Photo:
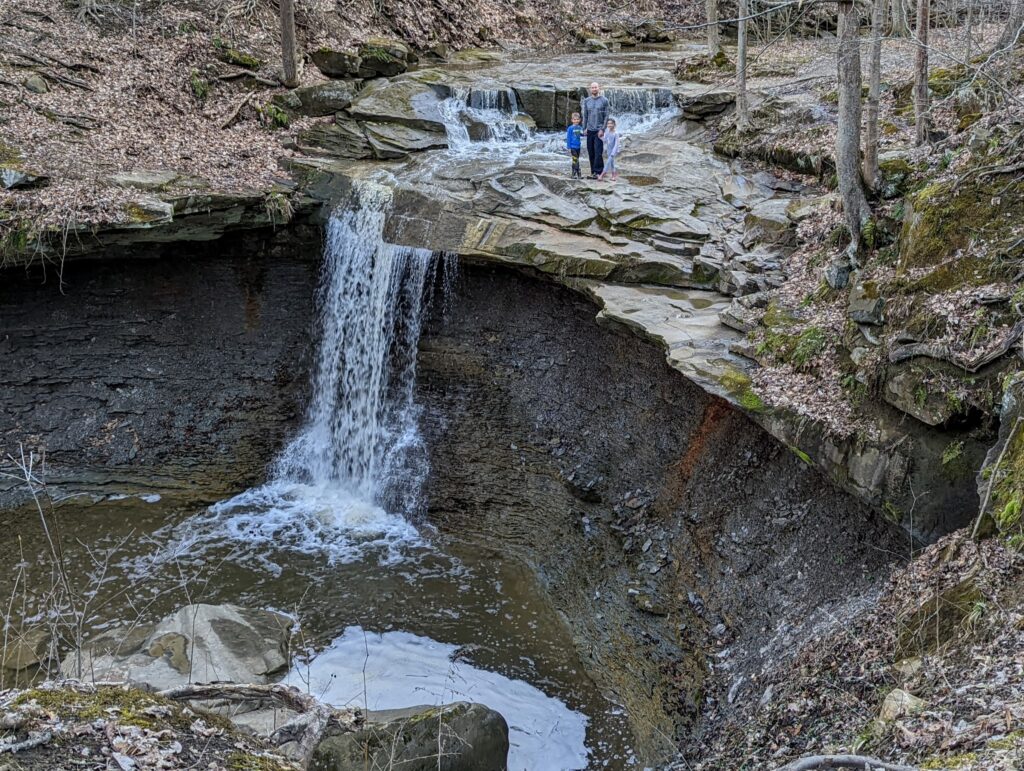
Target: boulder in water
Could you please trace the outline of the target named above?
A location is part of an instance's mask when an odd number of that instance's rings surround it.
[[[537,128],[543,130],[565,130],[572,113],[580,110],[581,90],[577,89],[565,90],[550,86],[517,86],[514,90],[520,110],[534,120]]]
[[[444,42],[435,42],[430,44],[421,51],[422,59],[438,62],[443,62],[447,60],[449,56],[449,47]]]
[[[5,687],[15,687],[27,685],[41,670],[45,671],[49,665],[55,642],[50,632],[42,627],[19,631],[12,629],[7,633],[8,641],[0,650],[0,671]]]
[[[314,752],[309,765],[310,771],[362,771],[366,768],[400,768],[406,771],[500,771],[506,770],[509,745],[508,726],[501,714],[480,704],[460,702],[442,707],[419,707],[365,713],[368,725],[359,731],[330,735],[320,743]]]
[[[274,612],[228,605],[193,604],[182,608],[155,624],[113,628],[90,640],[80,654],[73,652],[62,661],[61,670],[65,677],[81,677],[85,675],[97,681],[124,681],[144,684],[159,690],[200,682],[264,683],[288,666],[287,648],[292,622],[288,616]]]

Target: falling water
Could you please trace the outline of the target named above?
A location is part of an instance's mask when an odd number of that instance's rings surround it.
[[[366,545],[384,545],[394,557],[394,546],[418,539],[410,518],[422,509],[421,491],[428,469],[426,451],[418,426],[419,409],[414,398],[417,345],[424,316],[426,291],[440,272],[438,259],[429,251],[385,244],[382,233],[391,197],[385,188],[367,185],[362,187],[357,204],[334,213],[328,225],[319,292],[317,342],[310,401],[304,426],[275,461],[269,482],[210,508],[232,535],[252,543],[268,542],[305,551],[326,550],[336,559],[355,559]],[[440,278],[446,280],[450,272],[446,266]]]
[[[609,115],[616,119],[618,133],[625,135],[634,135],[646,132],[663,122],[676,117],[679,113],[669,89],[635,89],[611,88],[604,92],[609,101]]]
[[[451,96],[442,103],[441,110],[448,136],[449,148],[456,152],[464,152],[476,148],[493,148],[503,146],[521,145],[530,140],[532,133],[520,110],[514,89],[509,88],[501,89],[478,89],[456,88]]]

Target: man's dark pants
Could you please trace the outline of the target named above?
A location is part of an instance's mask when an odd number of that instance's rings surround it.
[[[587,130],[587,146],[591,175],[598,175],[602,173],[604,165],[603,152],[603,141],[598,135],[598,130]]]

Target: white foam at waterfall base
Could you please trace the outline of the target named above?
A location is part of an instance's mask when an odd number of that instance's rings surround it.
[[[214,525],[222,534],[250,545],[323,553],[332,561],[354,561],[373,549],[385,563],[400,559],[402,547],[421,543],[418,532],[410,520],[422,506],[421,489],[428,471],[425,447],[418,428],[419,411],[414,399],[416,351],[424,313],[424,295],[438,263],[430,251],[385,244],[382,234],[390,195],[382,187],[366,186],[357,205],[336,213],[329,221],[318,298],[317,348],[305,425],[274,462],[268,483],[211,506],[205,525]]]
[[[509,726],[510,750],[507,764],[510,771],[565,771],[588,768],[586,741],[587,717],[526,682],[477,668],[455,657],[459,647],[403,631],[371,633],[353,625],[309,663],[294,666],[285,681],[336,707],[362,707],[372,710],[404,708],[412,704],[436,706],[460,701],[479,702],[502,714]]]

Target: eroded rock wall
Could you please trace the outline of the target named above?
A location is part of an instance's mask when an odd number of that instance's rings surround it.
[[[783,654],[831,610],[861,595],[905,549],[900,531],[843,492],[746,418],[668,368],[661,350],[620,330],[599,327],[592,304],[564,288],[503,270],[468,268],[445,318],[435,318],[421,341],[419,386],[431,455],[430,504],[432,518],[442,529],[482,540],[535,566],[574,633],[576,643],[596,682],[627,708],[645,761],[663,756],[695,727],[698,710],[759,696],[753,677],[767,658]]]
[[[0,394],[0,450],[13,453],[20,447],[46,452],[52,481],[73,481],[79,486],[113,479],[144,484],[148,477],[161,487],[200,485],[207,494],[239,489],[263,477],[265,464],[301,415],[300,401],[308,382],[308,355],[319,244],[290,242],[287,247],[242,240],[208,246],[183,245],[172,259],[66,264],[61,283],[52,273],[44,284],[36,277],[8,271],[0,281]]]

